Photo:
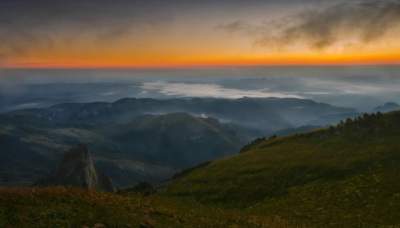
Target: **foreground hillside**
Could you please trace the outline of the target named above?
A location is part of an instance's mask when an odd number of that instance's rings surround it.
[[[98,228],[105,227],[288,227],[288,223],[277,217],[263,217],[247,214],[237,210],[223,210],[207,207],[195,202],[183,201],[177,199],[154,196],[145,197],[137,194],[117,194],[94,192],[68,188],[55,187],[57,188],[26,188],[0,189],[0,227],[94,227]]]
[[[192,171],[173,181],[163,194],[171,196],[187,198],[196,200],[206,205],[224,208],[246,208],[244,211],[258,213],[264,215],[273,215],[305,224],[344,226],[377,225],[387,225],[400,224],[400,154],[400,112],[385,114],[367,115],[355,121],[348,120],[337,127],[319,130],[309,133],[280,138],[261,139],[244,148],[242,153],[227,159],[212,162],[207,165]]]

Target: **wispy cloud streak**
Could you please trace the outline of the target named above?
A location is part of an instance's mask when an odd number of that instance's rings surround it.
[[[367,43],[375,41],[385,37],[389,31],[400,27],[400,0],[383,0],[379,1],[363,0],[357,1],[347,1],[335,4],[322,8],[309,9],[290,15],[283,17],[278,20],[267,21],[262,24],[252,24],[242,20],[237,20],[217,27],[231,33],[239,32],[254,36],[254,41],[257,45],[264,46],[282,48],[295,44],[302,43],[306,43],[310,48],[323,49],[333,45],[350,37],[355,37],[357,43]]]

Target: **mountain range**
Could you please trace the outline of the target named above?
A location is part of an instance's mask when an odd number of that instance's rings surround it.
[[[168,178],[178,171],[206,161],[237,153],[241,147],[253,139],[265,135],[269,135],[279,130],[290,129],[317,121],[319,126],[337,122],[339,117],[357,115],[354,110],[314,102],[310,100],[270,98],[266,99],[248,98],[234,100],[204,98],[160,100],[127,98],[111,103],[67,103],[39,109],[26,109],[0,114],[0,140],[2,144],[0,178],[2,185],[29,185],[55,168],[55,164],[62,156],[63,152],[79,144],[88,145],[92,152],[97,166],[113,179],[117,187],[129,186],[142,181],[156,183]]]
[[[400,110],[400,105],[394,102],[388,102],[384,104],[375,108],[374,107],[374,112],[383,112],[381,113],[389,112],[393,111]]]
[[[216,118],[223,122],[229,122],[241,125],[247,127],[260,130],[265,134],[277,130],[293,127],[297,127],[317,121],[323,124],[330,124],[339,117],[342,118],[343,115],[352,115],[357,112],[351,108],[338,107],[327,104],[315,102],[311,100],[288,98],[251,98],[229,99],[205,98],[159,99],[141,98],[143,99],[130,98],[126,98],[110,103],[105,102],[83,103],[66,103],[52,106],[48,108],[38,109],[28,109],[11,112],[12,117],[27,118],[43,123],[52,124],[84,124],[125,123],[130,121],[132,117],[149,114],[156,115],[181,112],[184,112],[195,116],[210,117]]]
[[[208,162],[180,173],[153,192],[143,194],[136,192],[139,187],[117,193],[87,192],[72,188],[22,188],[0,189],[0,225],[13,224],[19,226],[57,226],[55,225],[130,227],[248,227],[396,227],[399,223],[400,200],[399,196],[400,186],[396,180],[399,179],[400,149],[399,137],[400,133],[400,112],[367,114],[343,121],[338,125],[285,136],[276,136],[257,139],[242,149],[241,153]]]
[[[226,124],[222,124],[214,119],[196,117],[181,113],[156,116],[149,115],[136,117],[126,124],[114,124],[85,126],[67,125],[44,125],[26,121],[21,124],[6,120],[1,126],[0,140],[2,145],[1,162],[1,174],[2,184],[11,185],[24,185],[32,183],[36,179],[45,175],[55,168],[55,164],[62,156],[63,152],[78,144],[87,144],[93,150],[96,164],[116,182],[117,186],[131,185],[138,181],[144,181],[157,182],[169,177],[179,169],[185,168],[203,161],[212,159],[234,153],[246,142],[247,135],[237,130],[241,128]]]

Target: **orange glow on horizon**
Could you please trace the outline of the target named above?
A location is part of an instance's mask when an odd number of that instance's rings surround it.
[[[314,65],[318,66],[329,65],[400,65],[400,54],[394,54],[392,55],[329,55],[325,56],[301,55],[281,56],[275,57],[271,56],[267,57],[248,57],[226,58],[212,58],[204,59],[188,58],[187,60],[173,59],[166,61],[156,61],[150,62],[140,61],[130,61],[129,59],[99,60],[95,61],[87,60],[68,60],[64,59],[49,61],[31,61],[11,62],[0,65],[0,67],[5,68],[64,68],[68,69],[79,68],[135,68],[199,68],[208,67],[249,66],[289,66]]]
[[[258,7],[243,8],[242,3],[232,8],[224,9],[218,4],[213,8],[190,8],[178,12],[166,10],[160,18],[153,18],[152,14],[144,15],[142,20],[132,15],[124,15],[118,20],[95,14],[100,23],[96,26],[87,26],[86,20],[71,20],[74,22],[62,23],[55,21],[34,31],[36,40],[18,33],[5,39],[0,48],[0,68],[201,68],[205,67],[252,66],[329,65],[400,65],[400,23],[395,20],[386,23],[386,27],[379,29],[380,24],[354,23],[360,28],[355,27],[352,22],[356,17],[349,15],[352,11],[343,10],[344,17],[337,22],[328,25],[316,23],[305,23],[303,13],[310,13],[301,4],[290,6],[285,4],[281,6],[262,4]],[[328,11],[331,6],[323,4],[315,8],[324,11],[326,6]],[[362,15],[362,19],[369,19],[369,15]],[[286,32],[294,30],[293,35]],[[165,11],[160,7],[160,13]],[[357,16],[358,11],[353,10]],[[387,17],[394,16],[389,13]],[[382,12],[382,17],[387,15]]]
[[[309,47],[310,40],[301,40],[297,43],[281,47],[272,43],[261,46],[256,45],[246,36],[231,36],[214,30],[195,33],[187,27],[184,31],[177,31],[161,28],[157,33],[145,34],[139,37],[126,36],[114,42],[104,41],[97,41],[87,38],[77,38],[71,41],[58,41],[52,47],[42,46],[32,46],[22,53],[16,53],[0,60],[0,67],[7,68],[192,68],[238,66],[252,66],[319,65],[400,65],[400,44],[396,38],[400,35],[400,31],[395,31],[383,38],[374,42],[367,43],[359,42],[351,42],[352,36],[340,35],[343,39],[323,49]]]

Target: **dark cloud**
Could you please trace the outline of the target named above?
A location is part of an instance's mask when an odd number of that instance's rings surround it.
[[[252,25],[249,24],[243,21],[239,20],[235,21],[233,21],[233,22],[217,26],[217,29],[222,29],[230,33],[232,33],[240,31],[250,31],[251,28],[252,30]]]
[[[154,30],[174,20],[178,16],[188,11],[201,9],[207,14],[207,7],[221,7],[229,11],[229,6],[242,7],[247,4],[258,4],[262,0],[251,0],[245,3],[240,0],[223,0],[219,1],[207,0],[199,1],[179,0],[68,0],[0,0],[0,61],[8,57],[23,55],[33,47],[45,50],[56,47],[61,42],[70,42],[78,39],[82,36],[89,36],[95,41],[103,42],[107,40],[107,45],[111,46],[121,38],[128,34],[137,37],[147,30]]]
[[[2,0],[0,3],[0,41],[0,59],[3,59],[10,55],[17,55],[22,54],[32,46],[46,48],[51,48],[60,37],[73,39],[83,34],[92,34],[99,40],[117,38],[127,33],[141,30],[145,27],[150,27],[160,23],[164,23],[171,19],[171,8],[166,7],[165,1],[151,0],[147,1],[129,0],[95,0],[66,1],[62,0],[21,0],[17,1],[11,0]]]
[[[311,47],[321,49],[334,44],[347,36],[352,35],[358,37],[358,42],[366,43],[375,41],[385,36],[388,31],[393,28],[400,25],[400,0],[365,1],[348,1],[332,5],[327,7],[308,10],[273,21],[269,21],[262,25],[252,25],[240,20],[218,27],[230,32],[243,32],[254,35],[256,40],[256,44],[265,46],[286,47],[297,42],[306,42]]]

